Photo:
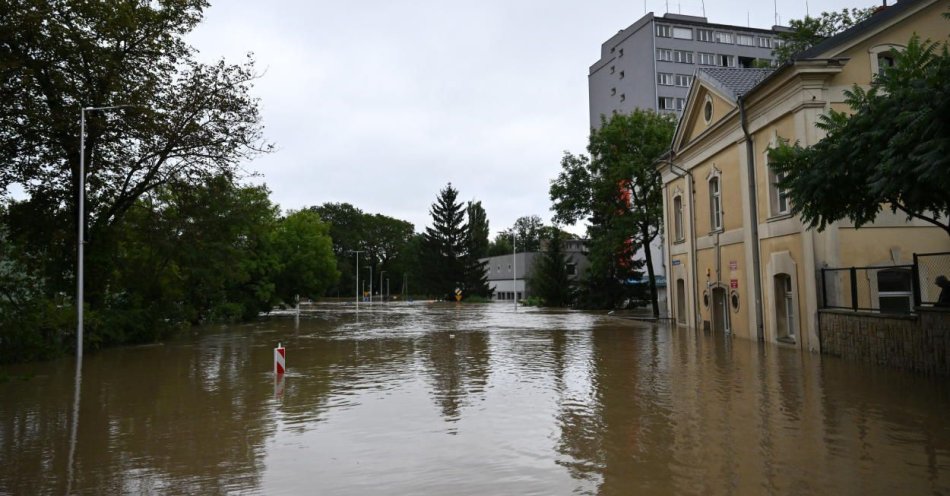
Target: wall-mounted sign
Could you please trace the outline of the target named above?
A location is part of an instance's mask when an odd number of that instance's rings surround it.
[[[681,260],[672,260],[672,265],[675,266],[679,265],[681,264]]]
[[[738,287],[738,280],[736,279],[731,279],[730,282],[730,288],[733,289],[737,289]]]
[[[737,261],[733,261],[735,260],[729,262],[729,269],[732,270],[737,270],[738,266]]]

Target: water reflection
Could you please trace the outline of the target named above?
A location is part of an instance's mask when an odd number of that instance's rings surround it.
[[[950,404],[947,382],[708,334],[676,331],[601,315],[521,309],[516,313],[504,305],[445,305],[421,303],[354,308],[344,305],[318,305],[300,315],[278,315],[257,325],[212,328],[164,345],[108,351],[84,358],[81,395],[76,396],[74,361],[5,368],[11,376],[34,375],[0,384],[0,494],[157,492],[161,493],[524,494],[944,493],[950,491],[950,426],[942,419]],[[279,340],[286,346],[288,373],[279,380],[272,375],[272,350]],[[73,444],[73,404],[78,399],[81,413]]]

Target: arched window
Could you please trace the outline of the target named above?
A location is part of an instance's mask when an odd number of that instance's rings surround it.
[[[683,203],[681,195],[676,195],[673,200],[673,217],[675,241],[683,241],[685,238],[683,222]]]

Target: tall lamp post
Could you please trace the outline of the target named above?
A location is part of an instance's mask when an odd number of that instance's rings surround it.
[[[77,361],[81,362],[83,350],[84,317],[83,313],[84,293],[84,246],[85,208],[84,204],[85,192],[85,112],[102,111],[133,107],[132,105],[113,105],[115,106],[85,107],[81,108],[80,150],[79,170],[78,219],[78,245],[77,268],[77,292],[76,296],[77,312]]]
[[[372,284],[373,280],[372,271],[372,265],[366,267],[370,270],[369,285],[369,294],[370,292],[369,298],[370,298],[369,302],[372,303],[373,301],[373,288]]]
[[[383,275],[388,271],[382,270],[379,276],[380,280],[380,284],[379,286],[381,294],[380,300],[381,304],[384,300],[384,296],[383,289],[384,289],[383,282]]]

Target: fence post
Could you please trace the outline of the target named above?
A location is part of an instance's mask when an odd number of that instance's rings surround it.
[[[914,252],[913,257],[912,275],[913,281],[912,287],[914,307],[920,307],[922,298],[921,293],[921,288],[920,275],[918,261],[918,254]]]
[[[827,292],[826,279],[825,275],[826,269],[821,267],[820,272],[821,278],[822,300],[822,308],[828,308],[827,297]]]
[[[856,281],[856,267],[851,267],[849,271],[850,275],[850,283],[852,306],[852,310],[857,312],[858,308],[858,297]]]

